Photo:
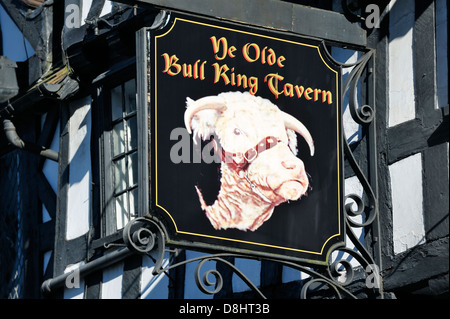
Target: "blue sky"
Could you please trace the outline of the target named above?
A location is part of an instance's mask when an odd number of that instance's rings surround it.
[[[2,36],[3,47],[3,51],[2,55],[7,57],[12,60],[16,62],[21,62],[26,60],[33,55],[34,55],[34,51],[27,39],[24,38],[21,32],[15,24],[1,5],[0,6],[0,20]]]

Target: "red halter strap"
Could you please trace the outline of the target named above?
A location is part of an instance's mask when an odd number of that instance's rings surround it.
[[[264,151],[269,149],[277,145],[277,144],[282,141],[273,136],[267,136],[254,146],[243,153],[241,152],[234,153],[225,151],[222,147],[222,152],[221,154],[223,162],[234,165],[242,170],[246,169],[248,165],[256,159],[258,155]]]

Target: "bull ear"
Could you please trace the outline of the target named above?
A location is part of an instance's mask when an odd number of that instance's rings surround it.
[[[289,129],[286,129],[286,131],[288,138],[288,145],[293,154],[297,155],[298,151],[297,146],[297,138],[296,134],[293,130]]]
[[[309,146],[311,156],[313,156],[315,151],[314,142],[312,137],[310,133],[306,127],[297,119],[288,113],[283,112],[282,111],[283,115],[284,122],[286,129],[290,129],[300,134],[306,141]]]
[[[215,125],[217,120],[220,115],[226,108],[223,98],[216,96],[208,96],[195,101],[187,97],[186,104],[187,108],[184,115],[184,120],[185,126],[189,134],[194,131],[194,138],[198,136],[205,140],[213,134],[215,130]]]

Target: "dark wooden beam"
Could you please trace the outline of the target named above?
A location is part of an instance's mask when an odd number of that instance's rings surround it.
[[[210,0],[206,2],[202,0],[192,0],[188,1],[182,0],[119,0],[119,2],[140,6],[154,6],[167,9],[183,11],[254,25],[273,29],[293,32],[302,35],[317,38],[336,43],[341,43],[349,46],[364,47],[367,45],[367,35],[365,30],[356,23],[351,22],[341,13],[298,5],[291,3],[273,0],[235,0],[231,1],[215,0]]]
[[[417,246],[403,253],[396,255],[390,260],[385,260],[383,269],[381,271],[385,291],[393,291],[406,288],[412,285],[417,285],[420,283],[442,275],[448,274],[449,269],[448,248],[448,237]],[[443,292],[439,290],[429,294],[440,294]],[[447,292],[448,290],[448,280],[447,282]]]

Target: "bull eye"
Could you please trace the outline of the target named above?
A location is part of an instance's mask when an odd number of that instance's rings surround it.
[[[235,135],[240,135],[241,133],[240,129],[236,128],[235,128],[233,132]]]

